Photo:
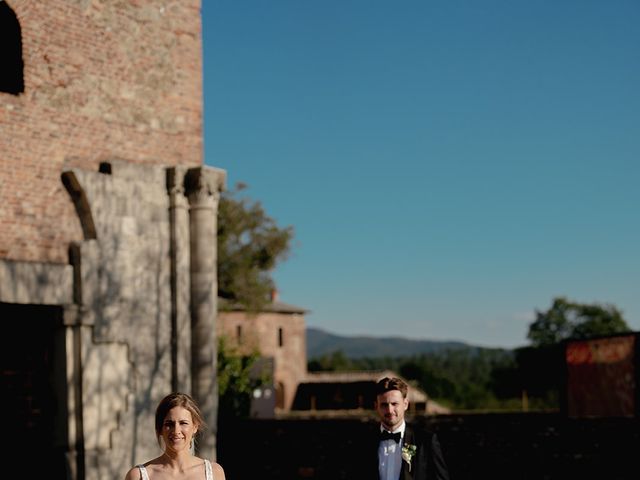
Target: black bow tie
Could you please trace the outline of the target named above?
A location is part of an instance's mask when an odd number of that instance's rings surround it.
[[[385,430],[382,430],[380,434],[380,441],[387,440],[393,440],[397,443],[399,443],[401,438],[401,432],[391,433]]]

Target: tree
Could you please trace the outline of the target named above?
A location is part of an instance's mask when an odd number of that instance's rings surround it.
[[[312,359],[308,363],[308,370],[312,372],[335,371],[346,371],[355,369],[352,361],[346,356],[342,350],[337,350],[329,354],[322,355],[321,357]]]
[[[256,372],[256,367],[261,354],[257,350],[244,354],[230,344],[225,337],[221,336],[218,340],[217,362],[218,372],[219,403],[218,416],[223,419],[247,418],[250,413],[251,400],[254,389],[270,381],[269,375],[265,372]]]
[[[232,302],[241,304],[249,311],[259,311],[269,300],[274,284],[271,273],[277,264],[288,256],[293,235],[293,227],[279,228],[273,219],[266,214],[260,202],[249,200],[245,198],[235,198],[247,186],[239,182],[233,190],[222,194],[220,201],[218,215],[218,295]]]
[[[309,371],[370,371],[391,370],[396,372],[425,391],[433,399],[452,408],[477,409],[510,409],[518,405],[521,388],[519,382],[514,388],[511,384],[506,389],[496,382],[501,380],[501,376],[495,376],[494,372],[500,370],[509,371],[511,382],[515,383],[518,378],[512,350],[490,349],[478,347],[451,349],[408,356],[386,357],[365,357],[349,358],[341,350],[310,359],[308,366]]]
[[[619,311],[615,306],[608,304],[582,304],[568,301],[565,297],[556,297],[547,311],[536,311],[536,320],[530,324],[527,337],[535,347],[554,345],[565,339],[572,338],[584,339],[596,336],[627,332],[631,330]]]

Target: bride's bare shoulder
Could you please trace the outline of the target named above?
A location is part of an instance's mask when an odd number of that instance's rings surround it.
[[[215,480],[226,480],[224,470],[220,464],[213,462],[212,461],[212,465],[213,475]]]
[[[136,466],[130,469],[127,473],[125,477],[125,480],[141,480],[141,474],[139,468]]]

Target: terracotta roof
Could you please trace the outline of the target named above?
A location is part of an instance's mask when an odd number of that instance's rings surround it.
[[[382,371],[365,371],[331,372],[311,372],[307,374],[304,383],[344,383],[368,381],[377,382],[381,379],[387,377],[392,377],[403,378],[391,370],[384,370]],[[409,392],[409,400],[413,402],[426,402],[429,396],[422,390],[412,385],[407,380],[403,379],[406,383],[410,385]]]
[[[304,314],[310,311],[303,308],[276,300],[265,305],[261,312],[289,313],[294,314]],[[219,305],[222,306],[225,311],[247,311],[246,307],[237,303],[233,303],[226,299],[219,297],[218,298]]]
[[[301,383],[313,384],[316,383],[340,383],[363,382],[369,381],[376,382],[385,377],[394,377],[403,378],[399,375],[391,370],[382,370],[380,371],[357,371],[335,372],[309,372],[305,378]],[[409,401],[414,404],[421,403],[426,403],[427,413],[432,414],[446,414],[450,413],[450,409],[439,404],[429,398],[426,392],[419,388],[413,385],[405,379],[402,379],[410,385],[408,396]]]

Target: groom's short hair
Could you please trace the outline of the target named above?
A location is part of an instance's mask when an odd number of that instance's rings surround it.
[[[376,397],[389,391],[397,390],[401,392],[403,398],[407,398],[408,388],[408,384],[401,379],[396,377],[385,377],[377,382],[376,387]]]

